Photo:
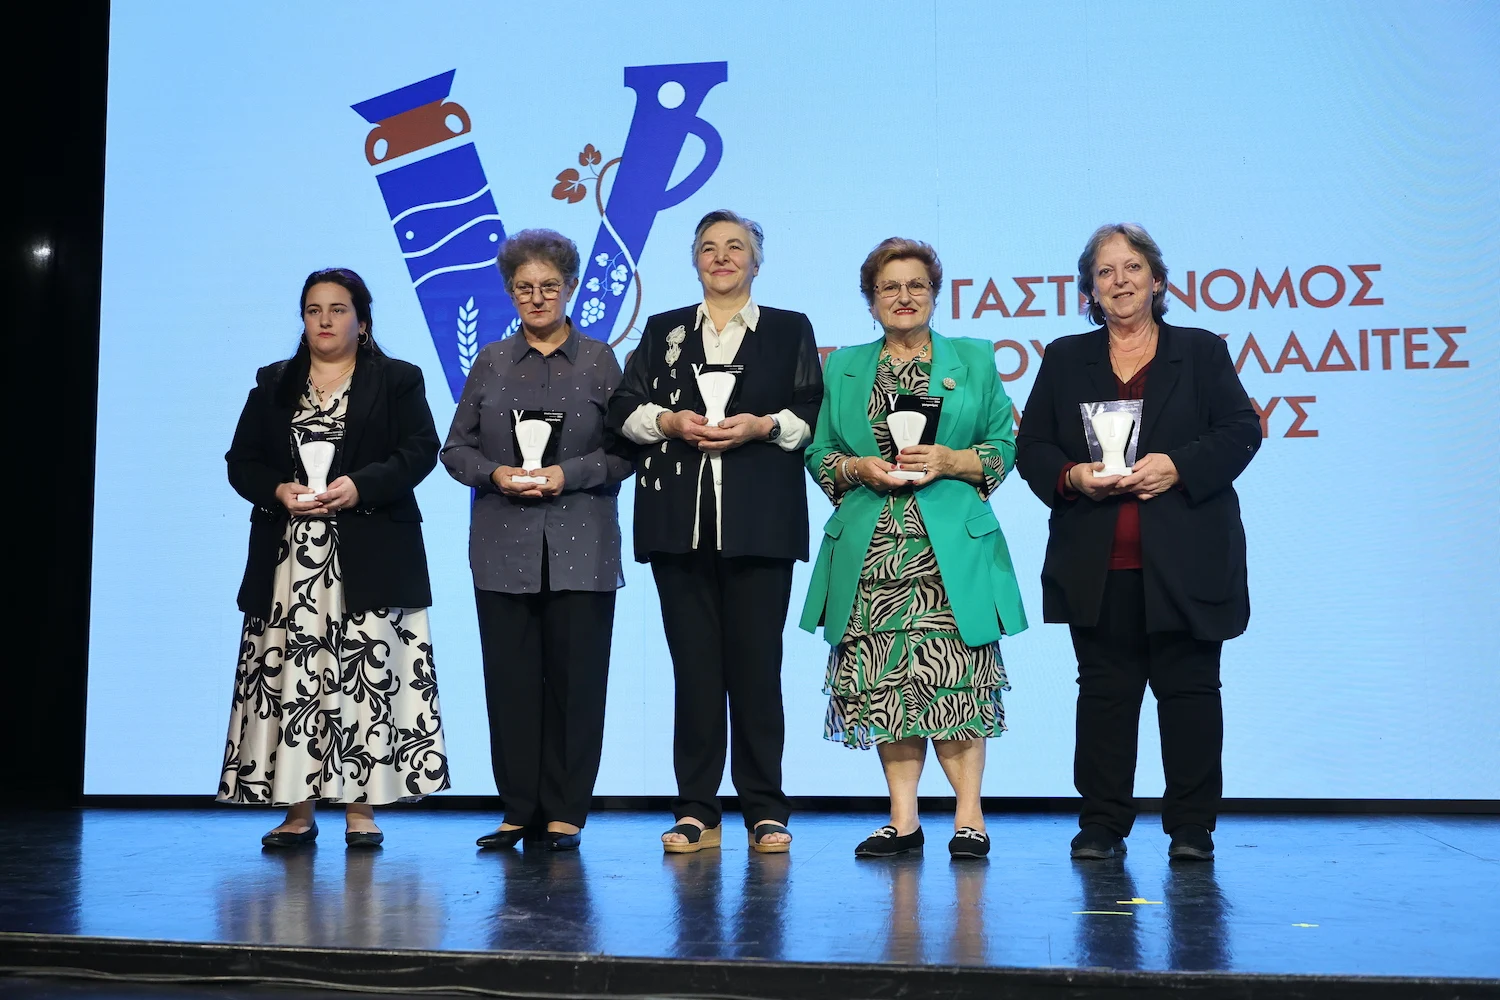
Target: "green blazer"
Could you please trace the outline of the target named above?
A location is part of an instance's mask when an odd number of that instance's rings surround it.
[[[956,479],[939,479],[919,489],[916,496],[962,638],[968,646],[981,646],[1026,629],[1027,623],[1009,551],[993,510],[973,485]],[[945,398],[935,442],[959,451],[984,442],[1000,449],[1006,474],[1013,468],[1016,449],[1012,404],[999,379],[990,342],[971,338],[946,338],[933,333],[931,395]],[[863,563],[885,500],[883,495],[861,486],[847,491],[826,524],[800,624],[811,633],[821,624],[828,643],[837,645],[846,631]],[[804,461],[815,476],[824,457],[832,451],[861,457],[879,455],[867,411],[883,341],[837,350],[828,356],[824,373],[825,390],[813,440]]]

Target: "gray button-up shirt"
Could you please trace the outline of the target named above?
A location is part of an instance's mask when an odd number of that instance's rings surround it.
[[[470,562],[477,589],[507,593],[538,593],[541,588],[543,558],[547,559],[550,590],[611,591],[622,585],[617,498],[620,482],[631,475],[631,465],[605,426],[606,404],[621,380],[621,369],[610,345],[570,330],[568,339],[549,356],[532,347],[521,332],[487,345],[474,360],[440,458],[454,479],[477,490],[471,515]],[[564,476],[563,493],[547,499],[509,497],[497,491],[490,477],[498,466],[520,466],[514,443],[511,411],[519,408],[565,412],[554,457]]]

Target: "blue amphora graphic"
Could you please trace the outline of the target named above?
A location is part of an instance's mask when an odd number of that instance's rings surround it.
[[[637,93],[636,107],[595,242],[586,264],[572,313],[573,324],[585,334],[608,341],[621,308],[624,292],[633,279],[639,284],[637,266],[657,213],[679,204],[702,188],[722,160],[723,142],[717,130],[697,113],[711,89],[728,79],[727,62],[627,67],[624,71],[624,85]],[[688,175],[671,188],[667,187],[687,136],[696,134],[705,144],[703,158]]]
[[[365,157],[377,170],[377,181],[453,397],[456,401],[480,347],[515,330],[518,316],[494,263],[507,235],[473,141],[454,142],[472,129],[469,115],[461,105],[447,99],[457,70],[451,70],[352,106],[355,111],[376,127],[366,136]]]

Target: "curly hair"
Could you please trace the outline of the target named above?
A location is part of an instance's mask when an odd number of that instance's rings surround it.
[[[538,228],[522,230],[510,236],[500,250],[497,263],[506,289],[510,289],[516,271],[527,263],[538,262],[552,266],[558,271],[567,285],[577,283],[580,270],[580,255],[575,242],[556,231]]]

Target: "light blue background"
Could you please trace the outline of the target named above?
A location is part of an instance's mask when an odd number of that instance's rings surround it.
[[[1251,630],[1224,650],[1227,796],[1500,798],[1500,686],[1494,625],[1500,600],[1500,459],[1495,312],[1500,299],[1500,21],[1493,7],[1441,3],[1329,4],[866,3],[598,5],[548,13],[485,3],[264,5],[120,4],[113,10],[86,792],[211,794],[218,784],[240,621],[234,605],[248,532],[246,504],[227,487],[222,456],[256,368],[292,352],[301,278],[318,266],[352,266],[370,283],[382,346],[423,367],[440,432],[454,409],[362,145],[369,127],[348,105],[451,68],[506,228],[556,227],[588,249],[599,221],[592,204],[553,201],[550,188],[587,142],[618,155],[635,105],[621,78],[624,66],[727,59],[730,79],[710,93],[701,113],[724,136],[724,162],[699,194],[659,216],[640,264],[648,314],[697,300],[690,230],[703,211],[727,204],[765,224],[767,261],[754,290],[758,301],[809,313],[823,345],[862,343],[875,334],[857,291],[857,266],[876,241],[896,233],[933,242],[950,278],[973,278],[955,322],[946,291],[936,313],[945,334],[1044,342],[1088,327],[1078,315],[1056,316],[1055,286],[1039,285],[1040,318],[968,317],[990,276],[1015,310],[1014,276],[1071,274],[1085,237],[1102,221],[1139,220],[1161,243],[1175,282],[1225,266],[1245,275],[1378,262],[1372,308],[1341,306],[1192,311],[1173,299],[1169,320],[1227,334],[1234,353],[1253,332],[1272,362],[1293,329],[1314,361],[1334,328],[1354,351],[1360,327],[1465,326],[1458,370],[1401,370],[1360,373],[1243,372],[1252,397],[1309,395],[1316,439],[1286,439],[1287,404],[1272,413],[1270,438],[1239,483],[1250,544]],[[1065,626],[1042,624],[1038,580],[1047,511],[1016,477],[995,496],[1034,626],[1005,644],[1010,732],[991,745],[984,789],[990,795],[1071,795],[1073,660]],[[454,792],[493,793],[466,541],[468,492],[438,470],[419,489],[434,585],[433,630]],[[651,575],[631,562],[618,608],[600,794],[671,794],[671,678]],[[822,740],[824,640],[788,628],[784,676],[787,709],[786,788],[793,795],[884,794],[877,759]],[[1137,791],[1158,795],[1162,782],[1148,697]],[[1023,406],[1038,360],[1007,389]],[[676,176],[696,163],[702,144],[690,139]],[[793,620],[806,589],[806,565],[798,565]],[[814,537],[829,508],[813,494]],[[934,765],[923,792],[947,790]]]

